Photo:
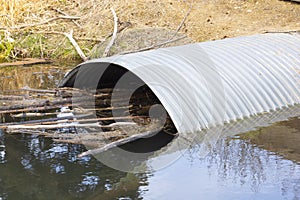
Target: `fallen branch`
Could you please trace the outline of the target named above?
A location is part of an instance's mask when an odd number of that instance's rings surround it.
[[[71,30],[70,33],[63,33],[69,40],[74,47],[77,52],[82,59],[83,61],[87,61],[88,59],[85,55],[83,51],[81,49],[78,44],[73,37],[73,30]]]
[[[156,130],[147,131],[143,133],[139,133],[122,139],[112,142],[102,147],[89,150],[78,155],[78,159],[79,158],[89,155],[95,155],[103,152],[118,146],[120,146],[127,143],[134,141],[138,139],[149,137],[151,137],[155,135],[161,129],[154,129]]]
[[[185,15],[183,19],[177,28],[175,32],[169,39],[170,40],[174,39],[178,33],[181,29],[187,19],[187,18],[189,15],[192,9],[192,3],[189,8],[189,9]],[[167,44],[165,44],[160,47],[163,47]]]
[[[107,110],[111,110],[131,108],[130,104],[129,106],[123,103],[128,99],[120,98],[122,97],[109,100],[99,98],[101,94],[100,95],[90,96],[83,96],[63,98],[60,98],[52,100],[39,99],[35,99],[36,102],[32,102],[33,100],[28,101],[18,100],[18,105],[5,106],[1,106],[0,109],[0,114],[26,112],[42,110],[49,110],[59,108],[63,106],[80,106],[80,103],[84,103],[84,109],[94,109],[95,105],[99,107],[101,104],[101,108],[97,108],[96,110],[103,111]],[[111,103],[115,103],[119,105],[117,108],[117,106],[111,107]]]
[[[25,66],[37,64],[48,64],[52,62],[48,59],[44,59],[28,58],[23,59],[25,60],[12,62],[1,63],[0,66],[1,67],[18,66]]]
[[[116,13],[112,7],[111,10],[111,11],[113,15],[114,21],[114,29],[112,37],[103,54],[103,57],[107,57],[108,54],[110,50],[114,43],[117,36],[118,28],[118,19]]]
[[[53,113],[32,113],[28,112],[30,113],[21,113],[13,115],[12,116],[12,117],[17,118],[22,118],[37,117],[42,117],[55,115],[59,114],[57,112]]]
[[[66,13],[58,9],[54,8],[52,9],[57,12],[58,12],[58,13],[63,15],[66,16],[70,17],[71,16]],[[82,26],[73,19],[71,21],[77,26],[80,28],[82,28]]]
[[[58,109],[58,108],[70,106],[74,106],[74,104],[70,103],[66,102],[68,103],[64,103],[53,105],[51,105],[47,106],[49,105],[34,107],[36,106],[32,107],[28,107],[24,106],[23,108],[13,108],[10,110],[1,110],[3,108],[0,108],[0,115],[1,114],[17,113],[22,112],[38,111],[49,110]],[[17,107],[16,105],[15,107]]]
[[[48,119],[44,119],[45,121],[44,123],[38,124],[20,124],[4,126],[0,126],[1,128],[12,129],[56,129],[60,128],[79,127],[91,127],[106,128],[110,128],[126,126],[137,126],[137,124],[133,122],[118,122],[107,125],[101,125],[97,122],[98,120],[96,117],[95,119],[79,120],[59,120],[51,122],[50,120],[46,121]],[[82,121],[89,121],[93,122],[94,120],[94,123],[89,123],[79,124],[77,123]],[[125,117],[121,119],[127,119],[130,117]]]
[[[281,30],[283,31],[279,30],[278,31],[276,30],[267,30],[262,33],[291,33],[289,34],[294,33],[300,32],[300,29],[295,29],[293,30]]]
[[[9,113],[11,109],[13,112],[14,110],[23,109],[29,108],[29,109],[33,107],[37,108],[40,107],[45,107],[57,105],[61,105],[68,104],[72,103],[72,98],[65,98],[67,99],[62,99],[54,100],[50,102],[49,100],[45,100],[39,101],[35,104],[31,104],[30,106],[26,105],[22,105],[4,106],[0,107],[0,113]],[[14,111],[17,112],[19,111]]]
[[[176,38],[175,37],[178,33],[184,24],[187,18],[191,12],[192,8],[192,4],[191,4],[188,11],[187,12],[182,21],[176,30],[174,34],[170,39]]]
[[[98,49],[103,43],[104,42],[108,39],[113,36],[113,33],[110,34],[105,37],[106,38],[98,41],[100,43],[98,43],[92,48],[91,52],[97,51],[95,50]],[[118,28],[117,33],[119,33],[123,31],[132,26],[131,22],[124,22],[126,23],[121,23],[121,26]],[[84,40],[84,38],[81,39]]]
[[[183,39],[187,37],[186,35],[179,37],[174,39],[168,40],[164,42],[152,45],[152,46],[147,47],[135,50],[129,51],[125,51],[120,53],[119,55],[122,55],[131,53],[135,53],[149,50],[159,47],[163,46],[163,45],[178,41],[179,40]]]
[[[30,129],[37,128],[37,129],[41,128],[40,125],[43,125],[43,128],[48,129],[46,128],[52,129],[56,126],[54,125],[59,125],[62,123],[66,124],[71,123],[67,126],[76,126],[76,124],[72,124],[72,123],[93,122],[106,121],[115,120],[136,119],[147,119],[147,117],[143,116],[125,116],[123,117],[103,117],[99,118],[83,119],[68,119],[71,117],[59,118],[52,118],[37,120],[28,121],[15,123],[8,123],[0,124],[0,128],[15,129]],[[101,126],[101,125],[97,123],[99,128],[100,127],[110,127],[105,125]],[[86,124],[81,124],[78,126],[83,126]],[[76,117],[76,116],[77,115],[73,116]]]
[[[57,129],[61,128],[78,127],[102,127],[98,124],[100,123],[80,124],[71,124],[73,123],[67,124],[63,121],[59,124],[45,124],[37,125],[39,124],[25,125],[15,125],[7,126],[6,129],[8,132],[11,129]]]
[[[54,90],[40,89],[31,88],[27,86],[24,87],[19,90],[32,92],[39,93],[49,93],[53,94],[54,93],[55,95],[56,91]]]
[[[0,95],[0,100],[3,101],[4,100],[5,101],[10,100],[8,101],[18,100],[22,100],[20,101],[24,100],[25,97],[23,96],[12,96]]]

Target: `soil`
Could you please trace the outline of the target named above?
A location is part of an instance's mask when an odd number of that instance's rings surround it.
[[[4,58],[8,59],[22,57],[74,58],[78,58],[78,54],[63,33],[69,33],[73,30],[73,36],[87,56],[99,57],[103,55],[98,52],[106,46],[113,30],[114,20],[110,9],[114,8],[117,14],[119,28],[126,27],[117,35],[124,40],[124,34],[131,38],[135,37],[147,45],[152,44],[165,38],[166,30],[175,32],[191,8],[191,10],[179,32],[186,35],[193,41],[198,42],[267,32],[300,30],[300,4],[295,1],[267,0],[200,0],[196,1],[188,0],[173,1],[169,0],[155,0],[139,1],[129,0],[111,1],[95,0],[91,1],[79,0],[66,0],[62,1],[52,0],[45,1],[37,0],[0,0],[0,29],[1,43],[13,43],[13,49],[8,52],[0,48],[0,53],[5,54]],[[131,43],[131,47],[124,43],[122,49],[136,49],[135,43]],[[67,19],[57,18],[61,16],[75,16],[79,19]],[[105,42],[99,44],[99,40],[105,40]],[[161,35],[156,30],[162,30]],[[118,52],[113,50],[111,54]],[[142,47],[143,45],[136,45]]]

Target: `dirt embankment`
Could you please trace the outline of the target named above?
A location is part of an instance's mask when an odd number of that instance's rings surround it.
[[[130,0],[110,1],[96,0],[92,1],[78,0],[49,0],[45,1],[37,0],[0,0],[0,62],[16,58],[29,57],[38,57],[78,59],[78,54],[66,35],[71,33],[73,37],[87,56],[101,56],[111,37],[114,25],[114,19],[110,8],[115,9],[118,19],[118,44],[123,50],[133,49],[151,45],[171,37],[180,26],[180,33],[185,34],[195,41],[201,41],[212,40],[271,31],[279,31],[300,30],[300,4],[289,1],[271,0],[201,0],[197,1],[187,0],[154,0],[140,1]],[[180,25],[187,13],[187,17],[181,27]],[[121,42],[130,36],[129,42]],[[110,51],[109,56],[120,49]]]

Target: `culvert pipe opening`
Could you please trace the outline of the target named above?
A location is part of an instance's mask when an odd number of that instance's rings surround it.
[[[102,134],[105,135],[105,144],[95,144],[98,148],[97,154],[117,146],[124,150],[136,153],[145,153],[152,152],[161,148],[170,142],[177,134],[177,130],[172,121],[168,113],[160,101],[146,83],[133,73],[121,66],[109,63],[91,63],[79,66],[68,74],[60,85],[60,87],[70,87],[93,92],[92,98],[80,103],[82,108],[87,109],[94,107],[95,115],[101,127]],[[74,104],[79,103],[75,100]]]

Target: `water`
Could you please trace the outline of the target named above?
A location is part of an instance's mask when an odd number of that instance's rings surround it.
[[[91,200],[106,199],[205,199],[300,199],[300,118],[299,105],[285,110],[243,121],[223,127],[223,137],[198,138],[188,149],[179,149],[166,153],[162,150],[151,156],[145,165],[148,169],[146,173],[133,174],[116,170],[106,166],[90,155],[80,159],[75,156],[86,150],[84,146],[56,143],[47,138],[33,135],[19,134],[9,135],[0,129],[0,200],[5,199],[19,200],[28,199],[87,199]],[[0,69],[1,90],[12,90],[26,86],[37,88],[50,88],[57,85],[58,81],[69,68],[65,68],[54,66],[34,66],[36,67],[22,68]],[[173,159],[175,154],[176,160],[157,171],[152,171],[151,166],[163,160]],[[265,126],[255,130],[256,126]],[[289,120],[281,121],[290,116]],[[269,121],[275,122],[268,126]],[[176,144],[175,140],[169,145]]]

